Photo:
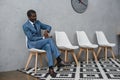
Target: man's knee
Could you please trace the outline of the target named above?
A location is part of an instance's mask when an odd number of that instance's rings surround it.
[[[51,48],[50,47],[50,44],[46,44],[45,47],[47,49]]]
[[[54,42],[52,38],[48,38],[49,42],[50,43],[54,44]]]
[[[53,41],[53,39],[52,38],[48,38],[49,41]]]

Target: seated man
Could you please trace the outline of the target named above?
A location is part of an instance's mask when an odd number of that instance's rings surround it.
[[[49,68],[49,74],[53,77],[57,76],[56,75],[55,71],[54,73],[53,64],[53,59],[52,55],[53,53],[57,61],[57,65],[58,67],[62,67],[66,65],[62,59],[60,58],[60,54],[57,47],[56,46],[52,39],[48,37],[50,36],[48,34],[51,30],[51,26],[41,23],[38,19],[37,21],[37,16],[35,11],[33,10],[28,10],[27,15],[28,19],[23,26],[23,28],[24,32],[28,39],[28,48],[34,48],[41,49],[45,50],[47,55]],[[45,30],[44,33],[43,37],[41,34],[41,29]]]

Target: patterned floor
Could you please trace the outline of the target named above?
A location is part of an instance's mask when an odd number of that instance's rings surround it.
[[[80,66],[76,67],[76,65],[74,65],[74,63],[69,66],[59,69],[58,70],[55,66],[55,72],[56,70],[57,74],[55,78],[53,78],[47,73],[48,71],[48,67],[40,68],[42,69],[38,68],[37,74],[34,74],[34,68],[30,68],[26,71],[24,71],[24,69],[19,70],[27,74],[29,74],[35,77],[39,77],[43,80],[120,80],[120,60],[116,59],[117,60],[114,60],[110,58],[111,59],[109,59],[106,61],[102,60],[102,59],[98,61],[98,63],[95,62],[91,60],[87,65],[86,62],[79,62],[80,64]]]

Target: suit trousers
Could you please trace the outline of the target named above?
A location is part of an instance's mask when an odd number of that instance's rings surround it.
[[[48,66],[53,66],[54,65],[53,62],[53,55],[54,55],[56,59],[59,55],[60,57],[60,53],[57,47],[52,38],[45,38],[47,39],[43,39],[36,42],[36,48],[45,50],[47,55],[48,61]]]

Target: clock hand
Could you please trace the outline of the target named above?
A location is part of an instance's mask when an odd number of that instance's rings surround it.
[[[79,0],[79,4],[80,3],[87,7],[87,5],[86,4],[81,1],[83,0]]]

